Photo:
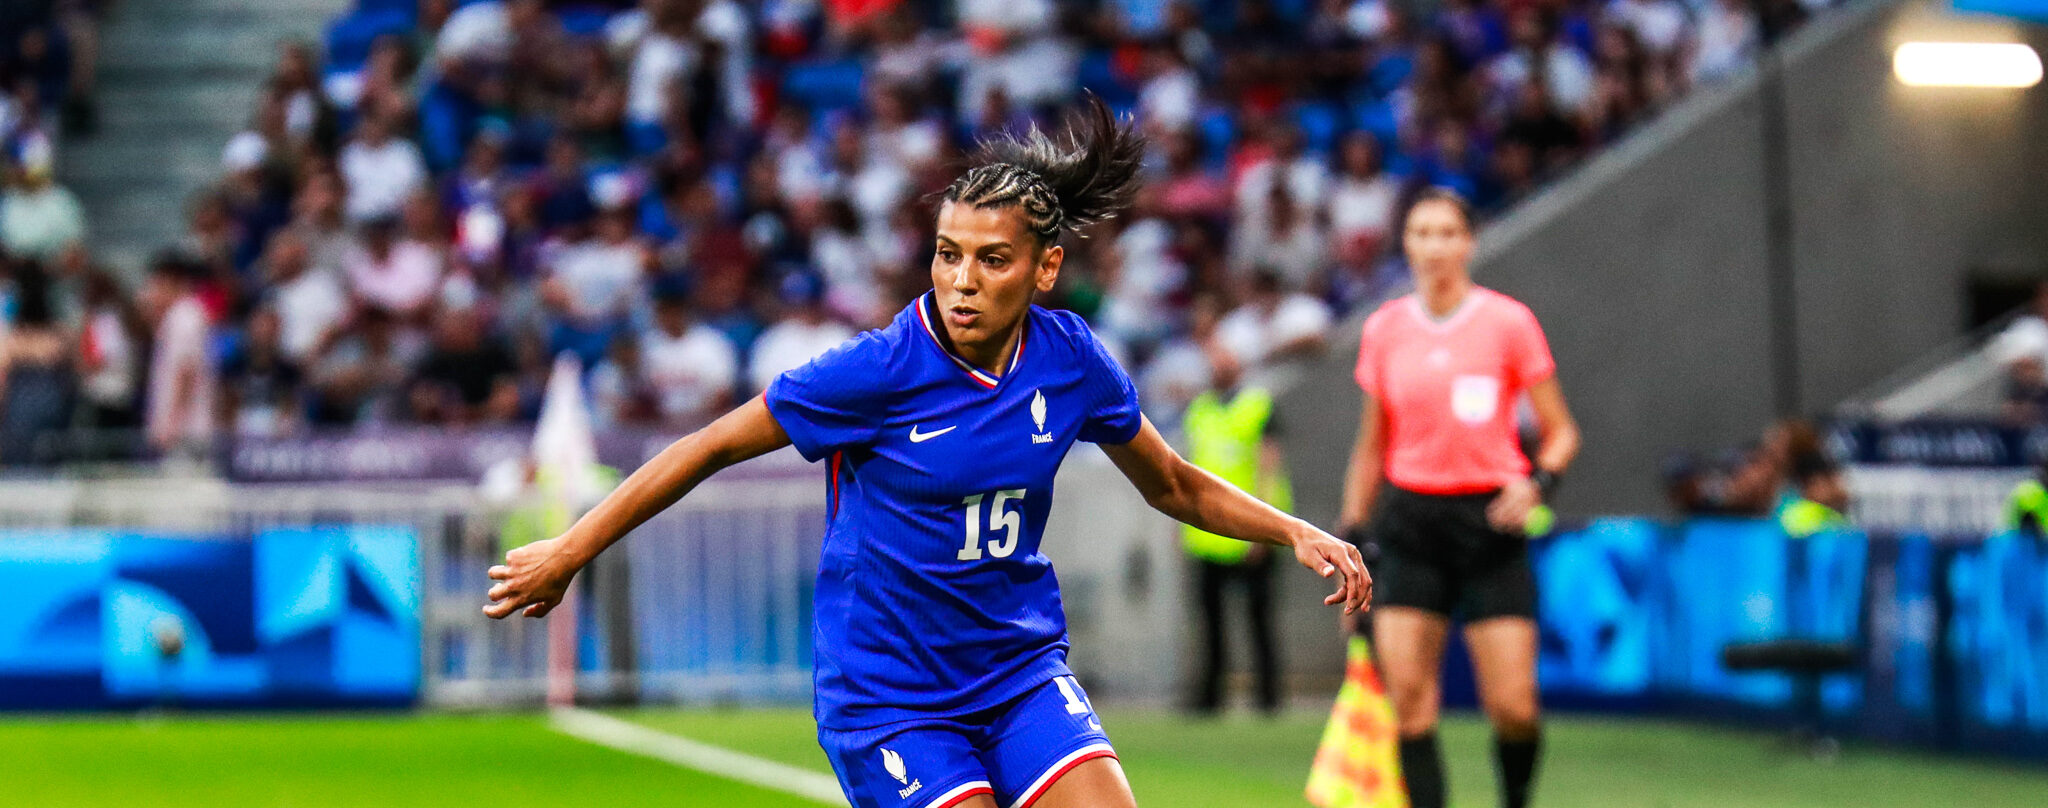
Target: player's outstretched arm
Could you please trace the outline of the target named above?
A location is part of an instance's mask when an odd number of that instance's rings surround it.
[[[769,412],[763,398],[758,395],[712,423],[676,441],[642,466],[561,536],[529,544],[508,552],[505,564],[492,567],[488,576],[499,582],[487,593],[491,602],[482,611],[491,618],[504,618],[523,608],[527,617],[542,617],[560,601],[575,573],[628,532],[679,500],[687,492],[719,470],[790,444],[788,436]]]
[[[1101,447],[1154,508],[1178,520],[1208,532],[1249,541],[1292,547],[1299,563],[1323,577],[1342,576],[1337,591],[1325,599],[1326,604],[1343,603],[1347,614],[1370,606],[1371,580],[1355,547],[1265,503],[1211,473],[1187,461],[1171,448],[1148,419],[1143,420],[1137,436],[1127,444]]]

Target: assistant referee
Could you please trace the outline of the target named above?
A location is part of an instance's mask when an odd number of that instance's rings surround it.
[[[1383,305],[1364,325],[1356,377],[1365,394],[1361,423],[1347,473],[1340,523],[1378,547],[1371,632],[1397,719],[1400,761],[1412,808],[1442,808],[1447,794],[1436,733],[1441,694],[1439,672],[1451,620],[1462,619],[1483,706],[1495,730],[1495,754],[1504,807],[1526,806],[1540,745],[1535,584],[1524,531],[1532,511],[1548,497],[1580,447],[1580,436],[1554,374],[1555,363],[1532,311],[1510,297],[1473,284],[1468,270],[1475,239],[1469,205],[1453,191],[1431,188],[1419,194],[1404,219],[1403,244],[1417,287],[1414,293]],[[1526,392],[1542,435],[1534,463],[1520,448],[1515,409]]]

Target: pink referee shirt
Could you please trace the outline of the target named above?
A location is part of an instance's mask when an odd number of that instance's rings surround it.
[[[1525,389],[1552,376],[1556,366],[1535,315],[1522,303],[1490,289],[1474,286],[1458,309],[1441,321],[1431,318],[1417,295],[1402,297],[1385,304],[1365,322],[1355,377],[1365,393],[1380,400],[1387,414],[1384,472],[1390,482],[1402,488],[1426,494],[1461,494],[1493,490],[1530,472],[1530,463],[1519,447],[1514,406]]]

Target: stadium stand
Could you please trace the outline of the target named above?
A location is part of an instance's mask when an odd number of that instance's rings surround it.
[[[1285,363],[1297,337],[1404,289],[1392,219],[1407,194],[1428,184],[1457,188],[1487,210],[1504,209],[1701,84],[1737,72],[1758,45],[1760,25],[1746,3],[1667,0],[1454,1],[1417,7],[1378,0],[1268,3],[1172,0],[810,3],[361,0],[329,24],[318,46],[283,46],[245,129],[223,146],[221,177],[186,210],[185,234],[151,259],[146,287],[131,296],[79,255],[72,270],[45,266],[33,242],[9,242],[15,273],[77,272],[47,289],[82,357],[52,378],[53,388],[93,403],[70,427],[147,426],[154,451],[199,450],[220,433],[263,437],[382,423],[480,424],[532,418],[551,354],[573,352],[592,371],[606,423],[687,426],[745,395],[803,353],[761,335],[799,330],[813,343],[879,323],[924,282],[925,198],[976,135],[1050,120],[1085,87],[1140,120],[1154,138],[1149,188],[1136,213],[1071,246],[1070,269],[1045,304],[1079,310],[1137,368],[1163,421],[1199,384],[1192,363],[1170,361],[1205,318],[1256,365]],[[1765,4],[1789,25],[1827,2]],[[165,374],[211,380],[206,391],[167,382]]]

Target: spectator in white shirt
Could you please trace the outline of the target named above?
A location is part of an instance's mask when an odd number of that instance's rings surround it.
[[[382,310],[406,321],[414,321],[423,315],[439,289],[443,271],[443,256],[436,247],[416,240],[397,238],[397,220],[391,217],[381,217],[366,222],[362,228],[362,243],[354,249],[344,263],[352,293],[362,305]]]
[[[346,290],[333,274],[310,267],[308,247],[296,233],[284,232],[274,238],[265,253],[264,260],[271,306],[279,316],[281,352],[290,360],[303,365],[310,362],[327,343],[348,312],[349,302]]]
[[[211,346],[211,321],[195,290],[204,268],[194,262],[173,256],[158,259],[142,293],[144,309],[154,328],[146,417],[147,434],[151,445],[162,452],[182,454],[203,449],[212,436],[217,415],[214,402],[218,374]]]
[[[1329,237],[1320,220],[1319,211],[1298,202],[1285,183],[1272,183],[1267,192],[1269,200],[1259,212],[1245,218],[1233,235],[1233,265],[1240,272],[1256,267],[1263,267],[1278,273],[1285,285],[1294,288],[1309,288],[1329,264]]]
[[[1332,237],[1337,245],[1356,245],[1363,240],[1366,251],[1375,252],[1388,241],[1400,192],[1399,183],[1384,172],[1379,142],[1369,132],[1357,131],[1345,136],[1339,151],[1339,175],[1334,182],[1327,206]]]
[[[1985,346],[1988,355],[2002,365],[2009,367],[2022,360],[2027,359],[2048,363],[2048,281],[2038,285],[2028,310],[2015,318]]]
[[[1234,355],[1242,358],[1248,368],[1268,369],[1279,364],[1316,355],[1325,347],[1333,315],[1325,303],[1309,295],[1287,291],[1278,274],[1269,269],[1257,272],[1249,282],[1246,302],[1225,316],[1217,327],[1217,339]]]
[[[69,190],[55,183],[52,174],[52,160],[46,149],[26,149],[17,177],[0,196],[0,246],[15,254],[51,262],[69,247],[82,241],[85,235],[85,222],[81,205]]]
[[[912,191],[910,178],[904,167],[890,161],[871,157],[867,141],[858,125],[848,121],[834,130],[832,145],[833,158],[832,175],[827,181],[858,212],[862,234],[886,224],[889,216]]]
[[[359,222],[397,214],[406,198],[426,181],[427,175],[419,149],[409,140],[396,136],[388,114],[380,110],[367,110],[354,135],[340,151],[338,165],[347,187],[345,209],[350,219]]]
[[[455,62],[472,62],[501,64],[509,59],[514,40],[512,26],[505,4],[496,0],[483,0],[462,5],[447,16],[438,29],[434,42],[434,58],[446,67]]]
[[[775,377],[806,362],[852,337],[852,330],[829,318],[823,305],[824,288],[821,279],[807,272],[794,272],[785,276],[780,286],[781,300],[786,309],[783,317],[764,331],[755,341],[751,351],[748,373],[753,391],[765,391]]]
[[[1613,0],[1606,9],[1607,19],[1633,32],[1648,54],[1656,59],[1669,59],[1676,56],[1686,44],[1689,16],[1685,7],[1676,0]]]
[[[731,341],[715,329],[694,321],[687,297],[672,290],[656,298],[655,325],[640,338],[642,371],[663,421],[674,427],[700,424],[724,411],[732,399],[737,376],[738,354]]]
[[[944,145],[944,134],[934,122],[919,117],[914,93],[903,85],[882,86],[871,94],[870,103],[873,121],[866,138],[867,152],[881,161],[891,164],[907,174],[915,175],[923,172],[937,160]]]
[[[1702,12],[1689,68],[1691,81],[1695,84],[1722,79],[1732,75],[1747,65],[1759,42],[1760,30],[1758,20],[1748,0],[1712,0]]]
[[[1593,65],[1586,55],[1556,37],[1555,26],[1532,7],[1515,13],[1512,24],[1514,48],[1491,61],[1488,68],[1495,98],[1512,99],[1521,85],[1539,74],[1547,84],[1550,96],[1559,109],[1573,118],[1590,114],[1596,99],[1596,77]]]
[[[629,53],[629,114],[636,123],[660,123],[666,121],[672,97],[669,88],[677,82],[689,83],[689,79],[704,69],[718,70],[718,90],[725,113],[733,120],[752,120],[753,100],[749,83],[754,43],[750,36],[747,10],[730,0],[711,0],[707,2],[642,3],[642,7],[616,15],[606,27],[606,39],[615,53]]]
[[[1305,151],[1305,139],[1300,131],[1288,125],[1274,134],[1274,151],[1272,157],[1245,170],[1234,189],[1240,220],[1253,220],[1270,215],[1267,207],[1273,198],[1275,186],[1282,185],[1299,209],[1321,211],[1329,183],[1329,170],[1324,160]]]
[[[555,315],[554,351],[572,350],[591,368],[601,361],[613,337],[624,327],[641,290],[651,255],[646,244],[636,235],[630,209],[615,208],[599,214],[592,236],[563,245],[548,263],[541,291],[543,301]]]
[[[1199,80],[1196,74],[1185,62],[1171,40],[1161,39],[1148,48],[1145,64],[1149,77],[1140,90],[1138,98],[1139,119],[1150,132],[1160,133],[1182,131],[1193,125],[1201,101]]]
[[[959,7],[960,23],[977,52],[967,59],[959,86],[958,106],[961,120],[983,120],[991,93],[997,94],[1014,106],[1027,108],[1061,101],[1071,94],[1076,81],[1077,51],[1056,34],[1056,10],[1051,0],[964,0]]]

